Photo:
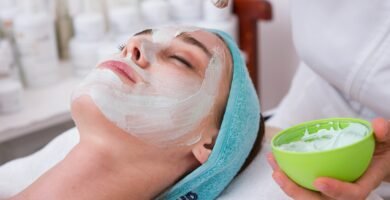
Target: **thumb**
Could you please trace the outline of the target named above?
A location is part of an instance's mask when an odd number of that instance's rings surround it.
[[[390,122],[386,120],[383,118],[377,118],[372,121],[372,126],[374,131],[375,137],[378,142],[384,142],[390,139]]]

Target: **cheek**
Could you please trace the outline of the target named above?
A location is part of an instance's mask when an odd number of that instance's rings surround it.
[[[169,69],[162,69],[155,72],[156,82],[155,86],[157,87],[156,89],[170,96],[172,95],[177,96],[187,96],[193,94],[199,90],[201,86],[202,82],[202,78],[201,78],[194,73],[184,71]]]

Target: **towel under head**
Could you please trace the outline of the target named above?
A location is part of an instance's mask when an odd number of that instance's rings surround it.
[[[233,70],[231,86],[224,116],[222,122],[221,127],[211,154],[206,163],[205,163],[186,176],[157,199],[182,200],[204,200],[215,199],[226,187],[236,175],[244,163],[252,148],[257,137],[260,124],[260,107],[258,97],[252,81],[251,80],[243,58],[240,51],[235,42],[229,35],[221,31],[215,30],[206,30],[222,37],[229,49],[233,60]]]

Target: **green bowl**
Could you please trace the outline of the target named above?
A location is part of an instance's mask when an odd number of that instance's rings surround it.
[[[369,165],[372,158],[375,146],[375,142],[373,134],[373,130],[369,122],[363,120],[350,118],[330,118],[328,119],[316,120],[297,125],[282,131],[272,138],[271,144],[272,146],[272,151],[279,166],[287,175],[291,179],[299,185],[309,189],[317,191],[313,184],[316,178],[321,177],[329,177],[348,182],[352,182],[358,179],[365,171]],[[342,147],[316,152],[297,152],[282,150],[278,146],[292,142],[301,140],[301,138],[307,129],[309,134],[317,133],[320,129],[325,129],[329,130],[332,126],[336,130],[343,129],[349,126],[350,123],[358,123],[366,126],[369,133],[360,140],[356,142]]]

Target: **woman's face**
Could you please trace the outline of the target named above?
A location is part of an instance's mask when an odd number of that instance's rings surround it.
[[[221,106],[221,94],[226,99],[228,88],[225,79],[230,80],[230,76],[224,76],[231,71],[227,66],[231,63],[227,48],[221,40],[214,34],[195,28],[171,27],[152,30],[148,29],[137,34],[129,40],[127,44],[123,45],[120,53],[98,64],[97,68],[86,79],[74,95],[73,101],[77,101],[78,97],[85,95],[91,97],[93,102],[110,122],[115,124],[123,130],[144,140],[156,144],[191,144],[200,140],[203,130],[198,129],[214,111],[216,106]]]
[[[197,91],[204,79],[205,71],[213,55],[212,52],[213,46],[209,45],[214,42],[207,32],[201,31],[193,32],[189,33],[185,32],[180,33],[174,38],[169,38],[168,41],[156,41],[155,36],[159,31],[155,31],[148,29],[135,35],[122,49],[121,56],[130,58],[137,65],[145,71],[150,77],[144,77],[135,71],[133,79],[130,82],[126,76],[121,76],[121,72],[117,74],[125,84],[131,85],[139,83],[155,81],[163,85],[154,85],[157,94],[163,94],[167,96],[179,96],[183,95],[185,97]],[[172,34],[168,32],[163,34]]]

